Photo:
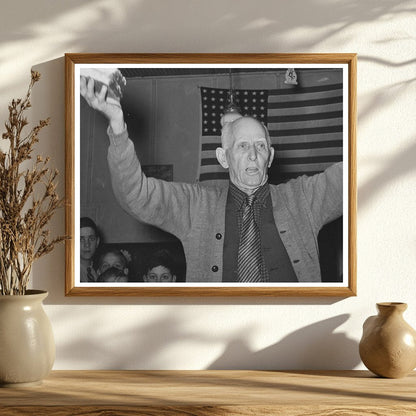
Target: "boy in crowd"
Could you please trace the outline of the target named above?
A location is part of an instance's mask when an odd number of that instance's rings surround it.
[[[145,274],[143,277],[144,282],[155,283],[167,283],[176,282],[176,276],[174,260],[170,254],[167,250],[159,250],[152,255],[147,265]]]

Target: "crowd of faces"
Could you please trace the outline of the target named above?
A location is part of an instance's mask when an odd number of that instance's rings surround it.
[[[99,283],[111,283],[109,282],[121,283],[129,281],[130,265],[131,259],[128,251],[111,248],[96,255],[100,244],[100,239],[97,233],[96,227],[90,226],[80,227],[80,254],[81,260],[89,263],[92,269],[92,280]],[[140,278],[147,283],[169,283],[177,281],[172,257],[168,251],[164,250],[160,250],[151,255],[144,273]],[[138,276],[135,276],[135,282]]]

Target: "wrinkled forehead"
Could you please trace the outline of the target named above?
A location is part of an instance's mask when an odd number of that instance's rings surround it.
[[[245,139],[252,139],[265,138],[267,141],[267,135],[266,131],[264,127],[260,122],[255,119],[247,117],[243,117],[232,122],[229,140],[235,141]]]

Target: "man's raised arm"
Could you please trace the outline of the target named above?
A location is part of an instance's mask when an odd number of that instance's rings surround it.
[[[90,107],[102,113],[109,121],[108,135],[110,140],[107,159],[111,177],[114,195],[123,209],[133,217],[143,222],[156,226],[181,238],[183,235],[187,235],[192,227],[192,219],[201,208],[193,201],[198,200],[199,187],[188,184],[183,184],[172,182],[167,182],[153,178],[147,178],[142,171],[140,162],[135,150],[133,142],[129,138],[128,133],[119,99],[113,96],[111,89],[104,85],[100,86],[98,92],[93,78],[81,76],[80,92]],[[97,85],[103,84],[98,80]]]

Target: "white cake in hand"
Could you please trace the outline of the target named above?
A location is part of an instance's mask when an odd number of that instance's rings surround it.
[[[126,80],[118,68],[80,68],[80,76],[87,78],[94,78],[94,90],[97,92],[101,91],[102,86],[104,85],[108,86],[106,100],[113,99],[118,101],[122,98],[123,94],[123,90],[126,85]]]

